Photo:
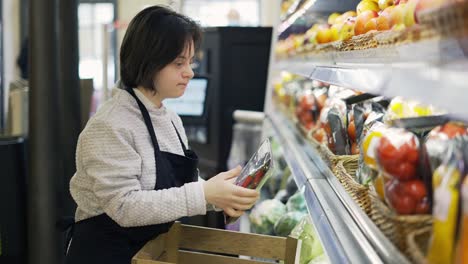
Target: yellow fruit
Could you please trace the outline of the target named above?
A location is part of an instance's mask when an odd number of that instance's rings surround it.
[[[378,169],[377,164],[375,157],[375,148],[378,144],[383,135],[381,131],[375,130],[369,133],[369,134],[365,136],[362,147],[363,151],[364,163],[373,169]]]
[[[317,42],[321,44],[330,42],[331,40],[331,30],[329,29],[322,29],[318,31],[316,39],[317,39]]]
[[[392,29],[392,30],[396,31],[400,31],[405,29],[406,28],[404,24],[397,24],[393,26]]]
[[[339,37],[339,33],[343,25],[344,24],[335,24],[330,28],[331,34],[331,42],[336,41],[340,39]]]
[[[404,11],[404,22],[405,26],[409,27],[415,24],[416,23],[415,18],[415,14],[416,6],[418,2],[418,0],[411,0],[407,2],[406,7]]]
[[[371,0],[363,0],[358,4],[356,9],[358,15],[365,11],[369,10],[377,12],[381,11],[380,10],[379,5],[375,2]]]
[[[339,40],[347,40],[351,39],[354,35],[354,31],[355,23],[350,21],[348,21],[342,25],[339,31]]]
[[[344,13],[335,19],[335,24],[338,24],[345,23],[348,18],[351,17],[356,17],[357,15],[355,11],[348,11]]]
[[[340,15],[339,13],[332,13],[328,18],[328,24],[331,24],[329,25],[335,24],[336,19],[341,16]]]
[[[381,10],[383,10],[390,6],[393,6],[394,3],[393,0],[378,0],[378,5]]]

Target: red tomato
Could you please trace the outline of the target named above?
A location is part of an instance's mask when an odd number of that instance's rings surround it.
[[[360,152],[359,148],[356,142],[353,142],[351,146],[351,154],[354,155],[359,154]]]
[[[392,176],[399,180],[404,181],[410,180],[416,178],[416,166],[408,162],[402,162],[398,164],[390,167],[385,167],[384,169]]]
[[[356,130],[354,121],[351,121],[349,125],[348,124],[348,129],[347,129],[350,140],[354,142],[356,141]]]
[[[398,150],[395,147],[390,141],[387,137],[382,137],[378,146],[377,147],[377,153],[379,160],[384,161],[394,160],[396,158]]]
[[[425,186],[423,182],[419,180],[412,180],[404,183],[405,189],[405,193],[409,194],[411,196],[417,201],[422,201],[427,195],[426,187]]]
[[[467,134],[467,130],[466,129],[463,125],[455,123],[447,123],[442,127],[441,132],[447,135],[450,140],[458,135],[463,135]]]
[[[313,136],[317,141],[321,143],[323,142],[326,135],[324,130],[325,129],[321,128],[317,130],[313,133]]]
[[[305,111],[301,113],[300,118],[302,124],[304,124],[311,123],[313,120],[312,113],[311,115],[310,111]]]
[[[412,163],[417,163],[419,160],[419,148],[415,138],[412,138],[410,142],[406,143],[402,146],[404,149],[406,153],[406,160]]]
[[[383,137],[377,147],[377,153],[379,162],[382,166],[387,168],[392,167],[402,162],[417,163],[419,158],[419,149],[416,140],[413,136],[410,141],[404,143],[397,148],[387,137]]]
[[[415,213],[418,214],[426,214],[430,213],[430,208],[429,203],[427,197],[426,197],[416,205],[415,209]]]
[[[388,201],[392,204],[397,197],[403,194],[404,194],[403,189],[399,181],[395,179],[392,179],[385,183],[385,195],[388,199]]]
[[[399,195],[394,197],[392,204],[391,203],[392,206],[398,214],[410,214],[414,213],[416,206],[416,202],[410,195],[402,194],[404,195]]]

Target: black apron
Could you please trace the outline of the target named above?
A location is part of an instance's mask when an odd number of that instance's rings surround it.
[[[77,222],[73,228],[73,234],[66,257],[65,264],[101,264],[105,263],[120,264],[130,264],[132,258],[148,241],[169,230],[174,222],[147,226],[135,227],[121,227],[106,214],[102,214],[97,216]],[[146,126],[150,135],[154,150],[156,169],[156,183],[155,190],[160,190],[175,187],[180,187],[189,182],[194,182],[198,180],[198,158],[194,152],[186,148],[175,126],[173,125],[183,149],[185,156],[181,156],[176,154],[161,151],[159,146],[149,114],[143,103],[139,100],[131,88],[125,89],[134,97],[137,102],[141,112]]]

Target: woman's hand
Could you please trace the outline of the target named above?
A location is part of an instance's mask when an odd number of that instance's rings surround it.
[[[240,166],[237,167],[229,171],[221,173],[204,182],[204,190],[205,198],[208,203],[224,210],[226,214],[232,217],[240,217],[244,212],[252,207],[259,198],[259,194],[257,191],[241,187],[234,184],[235,179],[239,174],[241,170]]]

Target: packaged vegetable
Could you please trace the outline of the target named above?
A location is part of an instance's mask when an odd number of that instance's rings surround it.
[[[246,188],[260,190],[264,184],[272,174],[274,166],[274,161],[273,163],[272,156],[271,145],[269,139],[265,139],[262,143],[256,153],[251,157],[249,161],[244,167],[237,178],[235,182],[236,185]],[[226,215],[225,216],[225,221],[227,224],[235,222],[239,218],[232,218]]]
[[[430,116],[435,115],[439,115],[443,114],[443,112],[430,105],[429,106],[425,105],[413,100],[405,100],[400,97],[395,97],[390,103],[385,117],[385,121],[396,119],[416,117]]]
[[[359,159],[359,165],[357,173],[358,182],[363,185],[367,186],[377,178],[378,172],[378,168],[376,158],[376,147],[380,140],[383,135],[384,131],[387,127],[381,122],[375,121],[375,122],[364,125],[363,135],[362,139],[361,148]]]
[[[468,249],[468,177],[465,173],[465,175],[463,183],[461,187],[462,203],[462,208],[461,225],[459,235],[459,239],[457,248],[457,252],[455,264],[459,264],[468,263],[468,252],[467,247]],[[466,155],[465,158],[466,160]],[[465,170],[466,172],[466,167]]]
[[[274,227],[274,233],[279,236],[287,237],[295,227],[305,214],[304,212],[295,211],[291,211],[282,216],[275,224]]]
[[[433,172],[441,164],[443,159],[446,155],[449,145],[449,141],[459,135],[467,135],[467,129],[464,124],[455,122],[450,122],[435,128],[431,131],[427,137],[425,144],[430,161],[430,165]]]
[[[427,260],[431,264],[453,263],[454,259],[454,252],[459,203],[459,185],[464,169],[462,148],[465,143],[460,137],[450,143],[449,149],[445,158],[441,165],[434,171],[433,179],[434,197],[433,217],[434,217],[432,237],[428,251]]]
[[[324,254],[323,248],[321,244],[320,240],[316,233],[315,229],[310,218],[310,216],[306,215],[301,220],[296,227],[292,230],[291,235],[293,237],[301,240],[302,244],[299,263],[302,264],[306,264],[318,257]]]
[[[307,129],[312,129],[315,125],[318,119],[319,113],[319,106],[317,101],[311,89],[307,90],[303,91],[298,94],[298,104],[295,113],[299,123]]]
[[[328,113],[328,117],[327,118],[330,130],[328,133],[328,139],[329,143],[328,145],[330,149],[334,154],[339,155],[346,155],[350,154],[350,147],[347,140],[347,129],[345,129],[345,122],[344,117],[336,107],[332,107]]]
[[[390,207],[400,214],[406,215],[411,214],[426,214],[430,212],[430,201],[428,195],[428,190],[426,185],[418,173],[421,165],[420,160],[420,151],[418,138],[413,134],[403,129],[393,128],[387,128],[384,132],[376,147],[376,152],[377,162],[381,171],[385,173],[383,175],[387,180],[383,179],[384,185],[385,198]]]
[[[297,193],[290,197],[286,205],[288,211],[290,212],[299,211],[297,212],[307,213],[307,207],[304,196],[302,193],[303,192],[297,192]]]
[[[286,214],[287,210],[285,205],[277,200],[273,199],[271,200],[266,200],[256,205],[252,210],[249,217],[253,231],[260,234],[270,235],[274,235],[274,225],[282,216]]]

